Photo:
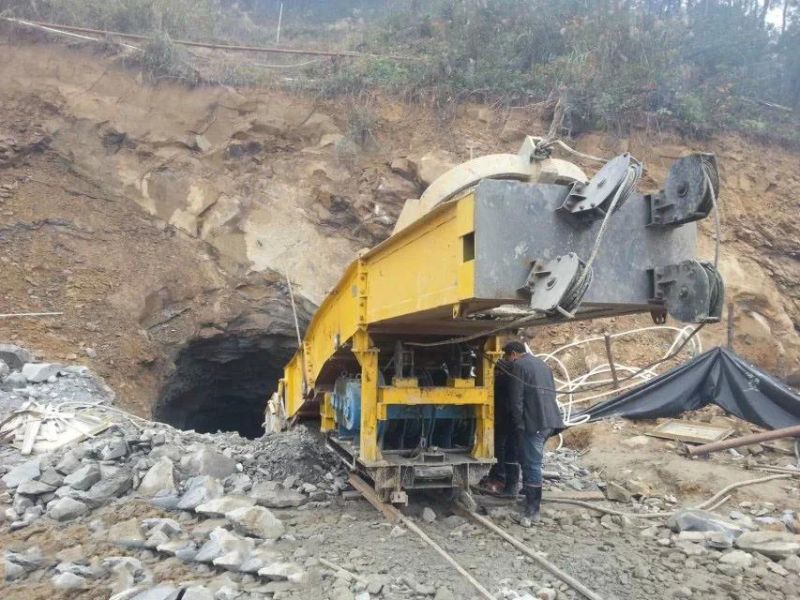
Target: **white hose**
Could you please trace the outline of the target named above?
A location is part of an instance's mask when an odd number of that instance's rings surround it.
[[[567,392],[560,397],[567,397],[566,401],[557,400],[565,425],[569,427],[587,422],[591,418],[587,414],[577,419],[572,419],[573,405],[584,404],[593,400],[622,392],[637,386],[659,375],[655,368],[643,370],[614,362],[615,371],[631,374],[633,378],[631,382],[619,388],[609,390],[576,400],[575,395],[580,394],[582,389],[587,387],[591,389],[599,384],[612,383],[613,379],[601,376],[611,372],[611,365],[607,363],[599,365],[580,375],[572,377],[565,363],[558,355],[569,349],[597,342],[605,342],[605,336],[594,336],[564,345],[549,353],[536,355],[546,362],[552,362],[557,392]],[[674,338],[662,358],[668,358],[692,332],[692,327],[681,328],[670,326],[650,326],[623,331],[608,336],[613,339],[634,335],[649,331],[667,331],[674,332]],[[688,349],[693,357],[702,352],[702,343],[698,335],[690,340]],[[526,344],[526,350],[531,353],[530,348]]]

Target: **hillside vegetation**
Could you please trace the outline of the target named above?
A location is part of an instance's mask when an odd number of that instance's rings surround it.
[[[800,143],[800,6],[796,0],[592,0],[430,0],[364,1],[346,0],[297,0],[284,2],[282,45],[323,46],[405,58],[317,60],[299,64],[289,83],[329,97],[385,89],[411,101],[422,101],[440,107],[466,100],[486,101],[508,106],[561,101],[565,109],[564,134],[599,128],[622,133],[632,124],[658,128],[675,127],[683,132],[702,136],[719,129],[731,129],[795,145]],[[149,65],[158,73],[183,75],[196,56],[164,48],[164,39],[184,38],[274,45],[276,2],[265,0],[232,3],[226,0],[47,0],[0,0],[0,12],[6,15],[152,35]],[[287,85],[285,78],[268,78],[262,70],[240,65],[223,70],[222,82],[238,84]]]

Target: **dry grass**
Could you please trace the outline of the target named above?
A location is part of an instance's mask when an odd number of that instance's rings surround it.
[[[573,427],[563,432],[564,446],[576,450],[583,450],[587,448],[591,445],[593,436],[593,431],[590,427],[582,426]]]

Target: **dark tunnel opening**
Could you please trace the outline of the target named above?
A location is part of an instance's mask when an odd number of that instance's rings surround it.
[[[193,429],[198,432],[235,431],[247,438],[260,437],[263,433],[264,412],[270,395],[276,390],[285,365],[297,348],[296,338],[290,335],[246,332],[248,333],[224,333],[208,338],[198,338],[188,342],[179,353],[175,361],[175,370],[166,382],[153,408],[153,414],[156,419],[186,430]]]

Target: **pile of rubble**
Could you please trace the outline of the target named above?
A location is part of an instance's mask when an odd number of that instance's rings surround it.
[[[304,566],[286,558],[275,548],[275,541],[288,535],[283,523],[270,509],[312,510],[327,506],[346,485],[345,474],[335,468],[335,458],[326,452],[317,435],[303,427],[251,441],[233,433],[202,434],[178,430],[129,415],[108,404],[113,397],[107,387],[84,368],[37,363],[22,348],[0,345],[1,369],[5,371],[0,398],[0,416],[25,412],[33,398],[72,413],[80,411],[108,423],[99,434],[48,453],[25,456],[20,450],[6,445],[0,447],[0,523],[12,532],[40,523],[47,527],[80,522],[118,548],[139,551],[238,574],[253,598],[272,593],[281,586],[298,584],[305,576]],[[239,583],[231,580],[227,590],[153,585],[153,575],[138,558],[124,555],[88,558],[65,550],[55,557],[44,556],[37,546],[10,547],[5,553],[5,578],[13,582],[49,580],[58,589],[89,589],[100,582],[112,588],[115,599],[157,600],[180,596],[185,599],[232,598],[239,594]],[[105,510],[122,511],[131,501],[151,506],[158,515],[170,510],[176,518],[133,518],[121,520],[106,528],[97,516]]]
[[[1,477],[7,491],[0,493],[0,518],[10,523],[11,530],[27,527],[43,518],[61,522],[80,520],[100,530],[92,515],[95,510],[139,499],[163,510],[175,511],[176,518],[127,519],[112,525],[103,535],[116,546],[152,552],[239,573],[252,574],[250,591],[268,593],[270,581],[299,582],[304,574],[302,566],[286,560],[273,548],[275,540],[286,534],[283,523],[270,509],[292,507],[304,511],[329,505],[332,497],[347,486],[342,475],[334,470],[308,470],[316,484],[292,474],[278,481],[271,476],[286,467],[271,468],[272,460],[259,458],[277,443],[296,456],[308,456],[313,452],[306,447],[313,435],[301,429],[287,434],[272,434],[262,440],[246,442],[234,434],[196,434],[159,426],[138,427],[135,420],[123,421],[97,438],[87,440],[60,454],[36,456],[13,466]],[[170,585],[150,589],[151,575],[147,577],[139,560],[117,555],[87,564],[84,559],[47,561],[35,547],[23,552],[6,551],[6,579],[20,580],[37,571],[40,578],[49,576],[57,588],[86,588],[96,579],[116,578],[114,598],[167,599],[179,591]],[[210,591],[188,587],[182,598],[212,598]]]
[[[67,366],[54,363],[38,362],[28,350],[12,344],[0,344],[0,415],[6,415],[19,408],[29,401],[51,404],[106,404],[114,401],[114,392],[100,379],[93,375],[86,366]]]

